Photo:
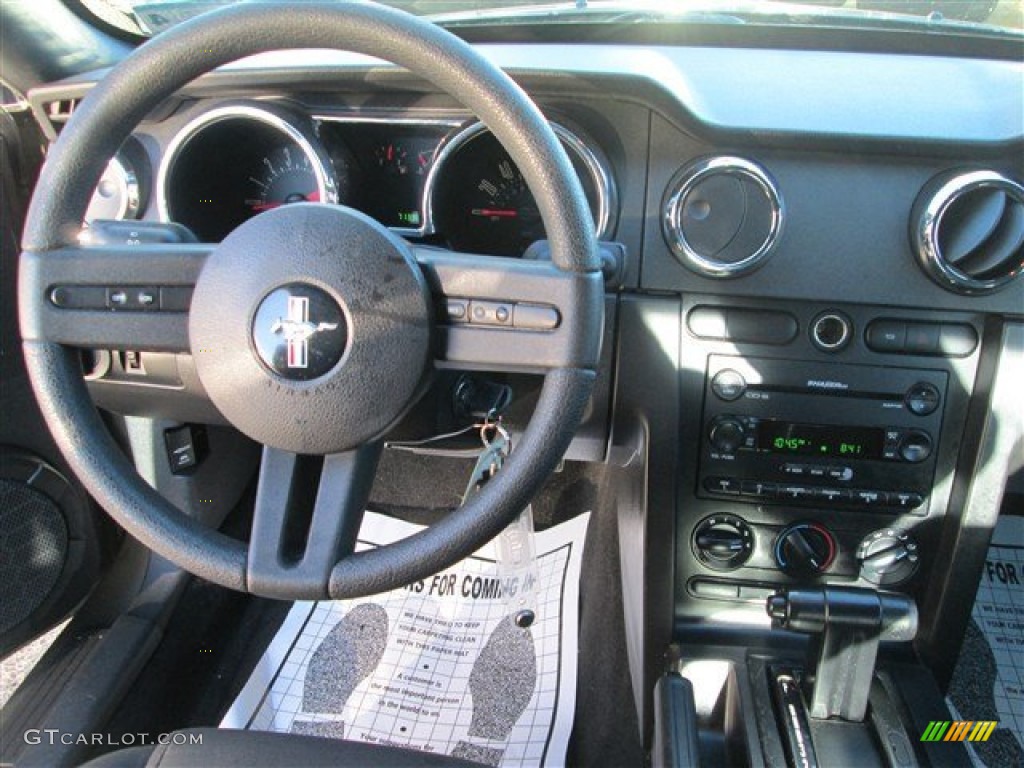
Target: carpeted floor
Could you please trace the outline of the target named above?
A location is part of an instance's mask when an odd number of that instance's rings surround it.
[[[643,766],[643,754],[626,660],[619,569],[617,529],[604,466],[567,462],[563,470],[553,475],[533,503],[537,528],[551,526],[588,510],[593,511],[582,569],[577,724],[569,748],[569,764],[577,766]],[[194,725],[215,725],[246,680],[279,626],[291,604],[245,596],[196,580],[183,598],[158,650],[110,722],[110,733],[163,732]],[[430,524],[458,504],[474,463],[470,460],[417,456],[385,450],[369,507],[418,524]]]
[[[988,768],[1003,768],[1007,766],[1024,766],[1024,655],[1021,651],[1024,646],[1024,516],[1003,513],[993,536],[972,615],[949,690],[949,700],[960,719],[977,721],[990,720],[999,723],[987,741],[968,743],[976,761]]]

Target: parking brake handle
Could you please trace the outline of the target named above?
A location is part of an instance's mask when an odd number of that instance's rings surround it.
[[[901,594],[849,587],[825,587],[814,589],[785,589],[768,598],[766,608],[774,626],[813,636],[804,677],[805,695],[809,703],[810,717],[817,719],[837,718],[860,723],[865,717],[879,643],[883,641],[908,642],[916,636],[918,625],[917,607],[913,600]]]

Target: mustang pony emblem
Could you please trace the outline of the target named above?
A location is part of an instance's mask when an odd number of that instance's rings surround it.
[[[330,323],[324,322],[314,323],[309,320],[309,299],[305,297],[288,297],[288,317],[276,319],[270,329],[273,334],[283,334],[288,346],[287,361],[287,368],[306,368],[308,364],[309,339],[321,331],[330,331],[338,328],[338,323]]]

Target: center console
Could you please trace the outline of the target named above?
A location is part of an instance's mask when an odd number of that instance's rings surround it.
[[[784,302],[693,295],[682,299],[679,341],[679,494],[675,525],[674,635],[679,660],[658,690],[655,713],[665,711],[666,697],[695,697],[690,711],[688,737],[658,731],[662,746],[678,755],[683,741],[697,740],[701,764],[858,765],[914,765],[921,713],[943,714],[942,697],[931,678],[921,679],[911,646],[936,562],[979,360],[982,322],[968,314],[838,304],[789,306]]]
[[[895,317],[881,308],[854,306],[786,307],[782,302],[729,302],[717,297],[693,297],[683,308],[681,387],[682,397],[682,491],[677,519],[676,626],[708,623],[728,613],[730,622],[766,626],[765,600],[781,588],[834,585],[898,590],[915,597],[927,581],[941,516],[945,512],[976,359],[979,329],[968,315],[906,311]]]

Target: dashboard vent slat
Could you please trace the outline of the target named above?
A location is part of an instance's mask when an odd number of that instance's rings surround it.
[[[56,126],[65,124],[68,121],[80,102],[80,99],[72,98],[66,99],[59,99],[46,103],[44,107],[45,112],[51,123]]]
[[[942,174],[926,185],[914,207],[911,235],[919,263],[933,280],[946,289],[965,294],[985,294],[1005,286],[1024,272],[1024,187],[993,170],[977,170]]]
[[[955,265],[967,258],[986,240],[990,237],[999,224],[1006,207],[1006,196],[998,190],[979,190],[972,194],[964,196],[947,210],[943,227],[940,231],[940,245],[947,261]]]
[[[1004,214],[1000,218],[997,228],[976,248],[954,264],[966,274],[983,278],[987,276],[997,276],[1007,267],[1012,268],[1012,261],[1024,245],[1024,204],[1011,204],[1004,207]]]

